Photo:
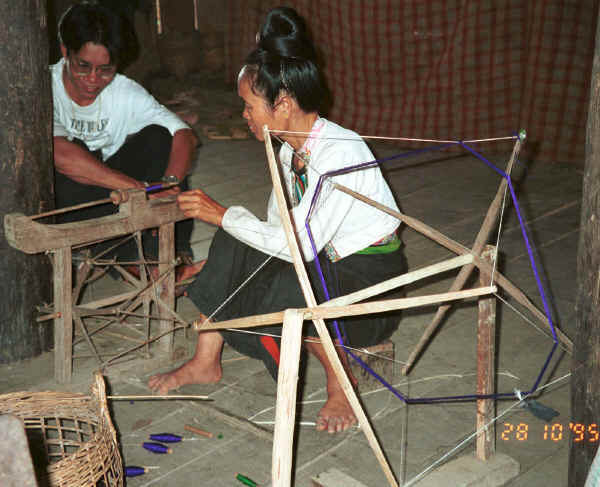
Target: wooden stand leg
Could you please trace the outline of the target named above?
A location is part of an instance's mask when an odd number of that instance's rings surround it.
[[[149,342],[151,335],[151,323],[150,316],[152,299],[148,293],[143,293],[143,301],[144,325],[146,333],[146,343],[144,351],[146,358],[150,358],[149,348],[150,344]],[[135,235],[135,239],[140,262],[144,262],[145,258],[143,249],[142,238],[142,232],[138,231]],[[140,264],[139,268],[141,285],[145,289],[148,284],[148,276],[145,268],[145,264]]]
[[[494,394],[495,389],[495,376],[494,372],[495,354],[495,332],[496,310],[496,299],[493,295],[479,298],[479,308],[477,342],[477,394],[484,395]],[[478,399],[477,404],[477,430],[484,429],[477,435],[476,450],[476,457],[482,460],[488,460],[495,452],[495,425],[491,421],[494,415],[495,399]],[[487,245],[481,254],[481,258],[491,264],[495,257],[496,250],[495,246]],[[488,286],[491,281],[491,276],[480,272],[480,283]],[[484,428],[489,423],[491,424]]]
[[[398,483],[381,447],[354,389],[346,374],[324,321],[320,319],[312,319],[326,354],[332,366],[340,384],[376,457],[391,487],[398,487]],[[282,183],[270,138],[268,128],[265,124],[263,131],[270,171],[274,187],[274,192],[294,265],[306,302],[309,307],[316,307],[316,301],[302,257],[288,210]]]
[[[159,227],[159,275],[167,271],[175,260],[174,223],[169,223]],[[170,309],[174,309],[175,303],[175,272],[170,272],[163,280],[161,299]],[[173,328],[173,324],[170,313],[159,306],[159,315],[165,319],[160,321],[160,333],[164,333]],[[159,346],[162,351],[169,352],[173,351],[174,337],[171,332],[158,340]]]
[[[72,359],[73,331],[72,308],[72,256],[70,246],[57,250],[54,254],[53,277],[54,307],[55,311],[59,312],[60,316],[54,318],[54,344],[55,366],[55,378],[58,383],[66,383],[71,381],[72,373]]]
[[[278,371],[278,379],[276,413],[272,460],[272,487],[290,487],[291,481],[293,446],[293,442],[297,396],[297,388],[299,364],[302,339],[302,333],[303,315],[298,310],[290,309],[285,311],[283,324],[280,355],[282,359]]]

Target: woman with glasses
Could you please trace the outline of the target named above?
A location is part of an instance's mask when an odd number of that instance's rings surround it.
[[[92,1],[85,1],[70,7],[63,15],[59,23],[60,61],[50,67],[52,82],[54,113],[54,138],[55,188],[57,209],[107,197],[112,189],[143,188],[146,182],[155,182],[167,178],[180,180],[180,189],[187,189],[186,179],[198,141],[190,127],[158,102],[141,86],[117,72],[126,48],[127,26],[124,19],[109,9]],[[114,207],[103,205],[61,215],[60,222],[74,221],[98,217],[116,211]],[[189,242],[193,222],[187,220],[176,225],[177,253],[192,256]],[[117,251],[121,259],[135,258],[136,248],[132,245]],[[156,239],[145,238],[145,248],[150,254],[157,251]],[[163,192],[160,195],[178,192],[178,188]]]

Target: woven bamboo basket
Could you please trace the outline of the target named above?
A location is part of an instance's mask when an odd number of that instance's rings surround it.
[[[115,487],[124,485],[123,467],[116,437],[116,433],[108,411],[104,379],[100,373],[96,373],[91,396],[65,392],[18,392],[0,396],[0,414],[11,414],[23,419],[35,468],[41,485],[47,485],[51,487]]]

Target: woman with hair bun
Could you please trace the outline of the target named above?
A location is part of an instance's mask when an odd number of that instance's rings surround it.
[[[324,83],[315,59],[315,52],[302,19],[293,9],[281,7],[270,11],[257,37],[257,47],[248,56],[238,78],[238,93],[245,103],[243,115],[257,140],[263,140],[262,127],[266,124],[282,141],[279,158],[292,208],[292,215],[313,288],[319,302],[325,301],[307,231],[304,225],[319,176],[330,171],[373,160],[372,152],[357,134],[319,116],[320,104],[325,95]],[[267,221],[262,221],[242,206],[223,207],[198,188],[178,195],[179,205],[186,215],[218,226],[205,264],[187,292],[203,316],[218,321],[306,306],[297,278],[274,196],[269,197]],[[346,294],[406,272],[407,266],[398,235],[398,220],[339,191],[333,191],[330,183],[325,183],[310,221],[311,230],[331,297]],[[222,377],[221,352],[224,341],[243,354],[262,360],[275,379],[279,362],[279,338],[281,327],[253,328],[264,335],[224,331],[199,332],[196,353],[192,359],[176,370],[151,377],[149,383],[151,389],[164,393],[185,384],[218,382]],[[332,433],[346,430],[357,421],[320,343],[313,339],[305,342],[305,349],[319,360],[325,369],[328,398],[317,419],[317,429]],[[340,326],[345,344],[354,347],[372,346],[391,336],[398,324],[398,314],[380,315],[344,319]],[[398,208],[378,166],[330,178],[393,209]],[[266,265],[219,310],[214,312],[270,257]],[[304,333],[308,336],[317,336],[314,325],[306,323]],[[349,371],[345,353],[339,355],[354,385],[357,381]]]

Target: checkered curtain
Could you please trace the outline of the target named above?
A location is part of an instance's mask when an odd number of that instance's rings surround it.
[[[320,51],[333,102],[327,117],[363,135],[458,140],[501,137],[514,134],[521,129],[527,130],[526,156],[537,160],[583,164],[586,122],[597,15],[599,0],[375,0],[294,0],[286,4],[294,6],[307,21]],[[234,81],[246,55],[254,46],[256,33],[266,11],[282,2],[270,0],[228,0],[230,9],[226,45],[226,75],[229,81]],[[497,143],[494,149],[509,150],[513,143]]]

